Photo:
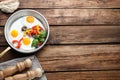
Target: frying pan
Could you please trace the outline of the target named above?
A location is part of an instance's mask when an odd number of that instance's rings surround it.
[[[7,54],[7,50],[8,52],[11,48],[21,53],[27,54],[36,52],[37,51],[41,49],[46,43],[49,37],[50,29],[49,30],[49,25],[45,17],[40,13],[34,10],[28,9],[23,9],[25,10],[20,10],[11,15],[8,19],[5,25],[4,32],[5,38],[8,44],[9,44],[9,48],[8,46],[4,51],[0,53],[0,59],[6,52]],[[13,23],[15,21],[20,18],[26,16],[30,16],[28,15],[34,16],[36,18],[41,22],[47,33],[45,40],[42,45],[37,48],[30,50],[24,50],[15,48],[15,46],[13,46],[13,45],[10,41],[8,37],[9,37],[9,33],[11,26]]]

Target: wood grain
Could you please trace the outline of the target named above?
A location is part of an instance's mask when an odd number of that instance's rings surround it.
[[[26,55],[18,52],[12,49],[10,50],[1,58],[0,59],[0,63],[11,60],[17,58],[25,57],[33,55],[34,54],[30,54]],[[1,52],[7,48],[8,47],[2,47],[4,46],[0,47],[0,52]]]
[[[29,8],[27,9],[33,9],[43,14],[47,19],[50,25],[50,37],[48,43],[42,49],[37,52],[30,54],[31,55],[35,54],[39,60],[47,76],[48,80],[120,80],[120,44],[116,44],[120,42],[120,0],[33,0],[20,0],[21,4],[18,10]],[[0,12],[0,52],[2,52],[8,45],[4,37],[3,32],[4,26],[8,18],[11,14],[7,14]],[[12,49],[6,53],[1,59],[0,57],[0,63],[3,62],[16,58],[24,57],[30,55],[19,54],[19,53]],[[117,43],[115,44],[112,43]]]
[[[120,25],[120,10],[118,9],[34,9],[36,10],[44,15],[47,19],[50,25]],[[6,20],[7,20],[10,15],[11,14],[4,14],[0,12],[1,17],[0,18],[0,26],[6,25],[5,24]]]
[[[120,26],[50,26],[50,32],[51,34],[48,44],[82,44],[86,43],[84,44],[89,43],[113,43],[120,42]]]
[[[120,8],[120,3],[119,5],[120,1],[120,0],[33,0],[35,1],[29,0],[20,0],[21,3],[20,8],[27,8],[25,7],[30,8]]]
[[[89,44],[96,43],[120,43],[120,26],[50,26],[50,36],[49,40],[47,44],[87,44],[91,43]],[[6,46],[8,45],[5,39],[3,31],[4,27],[0,27],[0,38],[1,38],[0,42],[0,46]]]
[[[44,48],[39,51],[35,53],[40,62],[42,66],[45,71],[69,71],[92,70],[119,70],[120,68],[120,45],[65,45],[53,45],[55,46],[46,45]],[[7,54],[0,59],[0,62],[5,61],[18,57],[29,56],[27,55],[17,54],[19,53],[13,50],[10,50]],[[0,47],[0,52],[6,48],[4,47]]]
[[[46,73],[48,80],[120,80],[120,71],[92,71],[90,72],[65,72],[51,73]]]
[[[55,45],[57,46],[45,46],[41,51],[36,53],[36,55],[38,58],[41,64],[46,71],[70,71],[87,70],[105,70],[120,69],[120,45],[86,45],[82,46],[78,45],[63,46],[59,46]]]

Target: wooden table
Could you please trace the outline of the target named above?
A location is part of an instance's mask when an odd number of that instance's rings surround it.
[[[35,53],[35,54],[39,60],[42,66],[45,71],[48,80],[120,80],[120,0],[20,0],[21,4],[20,3],[20,8],[17,10],[25,9],[29,9],[27,8],[33,9],[43,14],[47,19],[50,25],[50,37],[48,42],[43,49]],[[11,14],[7,14],[0,12],[0,51],[3,51],[8,45],[4,37],[4,35],[3,31],[6,21]],[[19,57],[27,56],[28,55],[16,54],[19,53],[13,50],[10,50],[5,56],[0,59],[0,62],[2,62],[10,60]]]

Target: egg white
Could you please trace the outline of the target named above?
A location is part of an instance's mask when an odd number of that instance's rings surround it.
[[[34,49],[36,48],[32,47],[31,46],[33,39],[32,37],[29,37],[28,36],[26,37],[24,38],[27,38],[28,37],[29,39],[30,39],[30,44],[28,45],[24,45],[23,41],[21,42],[22,46],[21,44],[21,49],[29,50]]]
[[[18,40],[19,41],[23,36],[23,31],[21,31],[21,30],[23,26],[27,26],[27,28],[31,28],[36,25],[40,25],[45,31],[45,29],[42,24],[38,19],[34,17],[34,22],[33,23],[29,23],[26,21],[26,17],[28,16],[23,16],[25,17],[22,17],[13,22],[13,23],[10,28],[10,32],[8,33],[10,33],[8,38],[11,43],[12,43],[13,40]],[[22,44],[20,48],[19,49],[27,50],[31,50],[36,48],[32,47],[31,46],[33,39],[32,37],[27,36],[25,37],[29,37],[30,41],[30,44],[28,45],[24,45],[22,40],[21,42]],[[12,37],[11,34],[12,29],[13,30],[17,30],[18,32],[18,36],[16,37]],[[15,46],[16,46],[16,44],[12,44]]]

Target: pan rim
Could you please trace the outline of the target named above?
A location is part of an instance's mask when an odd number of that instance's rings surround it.
[[[31,9],[22,9],[24,10],[20,10],[12,14],[8,19],[5,25],[4,32],[5,38],[10,47],[13,47],[11,48],[18,52],[28,54],[29,53],[33,53],[41,49],[42,47],[43,49],[43,47],[46,43],[48,40],[50,34],[50,30],[49,25],[47,20],[42,14],[35,10]],[[8,36],[7,31],[7,27],[10,20],[17,14],[22,13],[20,12],[24,12],[27,11],[33,12],[41,16],[45,22],[47,27],[47,35],[45,40],[42,45],[35,49],[31,50],[21,50],[14,47],[10,42],[7,36]],[[10,25],[9,24],[9,26],[10,26]]]

